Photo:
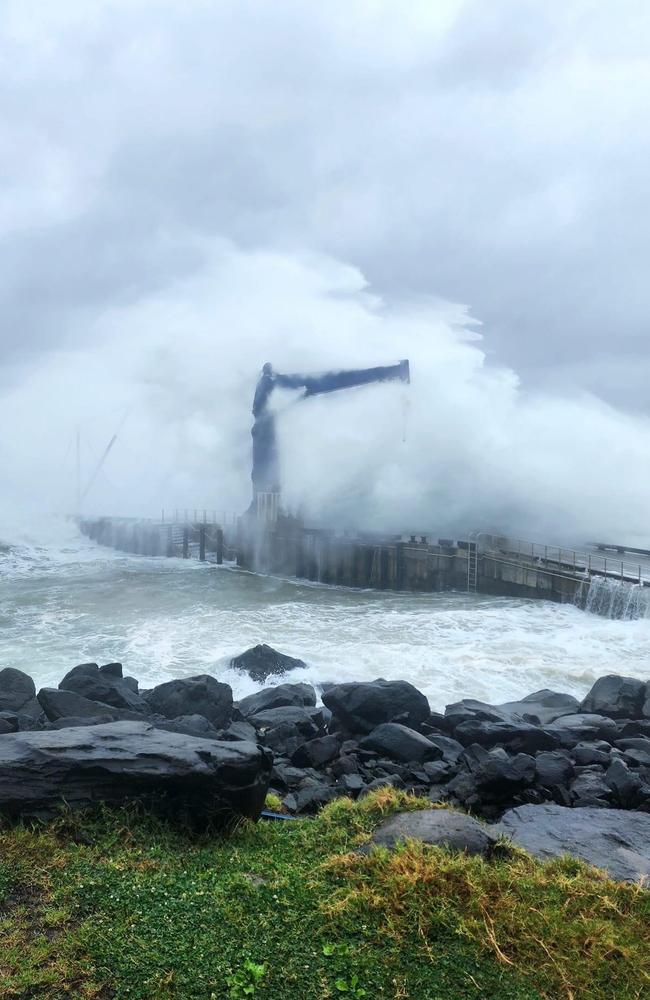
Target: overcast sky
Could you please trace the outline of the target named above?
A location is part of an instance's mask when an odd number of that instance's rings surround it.
[[[2,179],[0,190],[1,336],[5,385],[53,350],[83,344],[106,311],[137,303],[202,270],[216,241],[227,239],[244,250],[319,251],[361,269],[372,289],[392,302],[425,295],[466,304],[482,323],[488,359],[514,367],[525,385],[590,390],[621,406],[646,409],[648,384],[650,85],[650,3],[642,0],[276,0],[4,0],[1,7],[0,128]]]

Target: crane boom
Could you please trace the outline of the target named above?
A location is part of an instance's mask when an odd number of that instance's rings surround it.
[[[275,373],[270,363],[264,365],[261,376],[257,384],[253,404],[254,425],[252,429],[253,447],[253,462],[252,477],[254,506],[259,493],[280,493],[280,481],[275,422],[275,416],[269,409],[270,396],[275,388],[304,389],[301,399],[364,385],[388,381],[410,382],[410,368],[408,359],[393,365],[361,369],[334,371],[311,375]]]

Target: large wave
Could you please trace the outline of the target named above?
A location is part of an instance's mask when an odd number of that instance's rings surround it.
[[[0,457],[7,472],[9,499],[34,511],[75,509],[75,427],[80,426],[82,481],[85,485],[113,432],[122,428],[108,459],[85,501],[87,508],[104,513],[157,514],[163,505],[241,511],[249,501],[251,399],[259,368],[269,359],[278,370],[303,371],[411,360],[412,386],[377,385],[296,403],[290,396],[280,400],[279,432],[286,502],[327,523],[461,534],[474,527],[498,527],[523,535],[577,541],[600,536],[647,541],[647,512],[650,507],[650,423],[646,417],[621,412],[591,396],[554,396],[523,391],[516,374],[489,355],[490,331],[481,339],[465,308],[437,302],[382,302],[371,294],[357,269],[323,257],[241,251],[219,244],[202,274],[106,315],[89,330],[87,350],[54,356],[19,380],[0,403]]]

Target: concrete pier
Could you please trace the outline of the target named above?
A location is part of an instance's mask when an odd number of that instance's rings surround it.
[[[465,539],[432,539],[428,534],[385,535],[362,532],[343,532],[306,526],[300,519],[275,512],[273,519],[248,514],[219,523],[208,519],[151,520],[128,518],[84,518],[79,521],[82,532],[99,543],[122,551],[148,556],[192,558],[221,564],[225,559],[248,571],[298,578],[331,585],[384,590],[422,592],[465,591],[502,596],[536,598],[587,606],[593,580],[624,590],[622,597],[611,606],[631,607],[633,595],[650,585],[650,563],[640,564],[617,559],[595,548],[581,551],[484,533],[472,533]]]
[[[121,551],[145,556],[193,558],[222,564],[224,560],[224,531],[222,525],[208,521],[156,521],[149,519],[100,517],[96,518],[80,518],[78,522],[81,531],[99,544]]]

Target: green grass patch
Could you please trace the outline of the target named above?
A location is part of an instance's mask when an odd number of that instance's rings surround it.
[[[244,1000],[324,1000],[343,997],[390,998],[397,1000],[601,1000],[642,998],[650,990],[650,959],[646,945],[650,916],[650,893],[612,882],[594,870],[568,859],[543,865],[521,853],[487,862],[412,843],[395,852],[378,851],[364,857],[354,852],[383,816],[398,809],[427,808],[430,804],[384,788],[359,803],[336,799],[313,821],[243,824],[227,838],[190,836],[138,812],[103,812],[80,818],[66,817],[43,827],[16,826],[0,830],[0,996],[5,1000],[43,997],[106,1000]]]

